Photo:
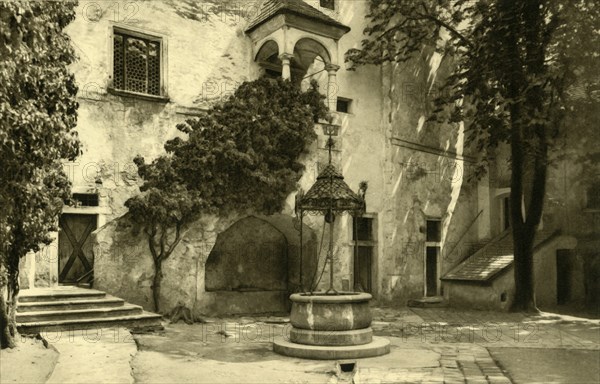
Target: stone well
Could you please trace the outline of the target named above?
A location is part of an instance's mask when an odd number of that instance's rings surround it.
[[[336,118],[332,115],[328,121],[322,124],[324,133],[330,137],[327,142],[329,163],[319,174],[316,181],[305,194],[301,190],[296,197],[296,214],[299,221],[299,237],[303,237],[302,225],[305,214],[322,214],[329,228],[329,240],[326,262],[329,266],[329,288],[323,293],[308,292],[292,294],[290,298],[292,305],[290,318],[292,327],[288,337],[273,342],[273,352],[288,356],[311,359],[347,359],[372,357],[387,354],[390,350],[390,342],[383,338],[374,337],[370,326],[372,319],[369,303],[372,298],[371,294],[358,292],[339,292],[334,289],[334,231],[336,216],[349,213],[358,218],[367,211],[365,196],[368,184],[365,180],[359,184],[359,193],[354,193],[344,181],[344,177],[332,163],[333,136],[337,136],[340,126],[332,123]],[[304,287],[302,275],[300,275],[300,289]],[[358,242],[355,242],[356,252],[358,252]]]
[[[313,359],[342,359],[371,357],[383,355],[389,353],[389,341],[382,338],[374,337],[370,326],[372,318],[368,302],[373,298],[369,293],[347,292],[335,294],[316,293],[312,294],[304,293],[291,295],[292,307],[290,318],[292,328],[289,334],[289,339],[276,340],[273,345],[274,352],[289,356]]]

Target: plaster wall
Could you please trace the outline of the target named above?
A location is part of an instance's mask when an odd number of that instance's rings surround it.
[[[66,213],[98,214],[98,227],[126,213],[125,200],[139,192],[137,170],[132,158],[139,154],[149,161],[164,152],[163,146],[165,141],[179,134],[176,125],[212,104],[229,96],[241,81],[257,77],[258,66],[252,62],[250,41],[242,34],[246,21],[242,15],[252,16],[251,9],[230,1],[223,2],[207,1],[200,3],[169,1],[113,2],[80,1],[76,10],[76,19],[65,29],[72,40],[78,59],[71,67],[79,87],[78,98],[79,105],[77,130],[81,139],[83,153],[74,163],[64,163],[64,169],[73,184],[73,191],[80,193],[98,193],[100,207],[65,208]],[[161,37],[164,48],[163,62],[164,98],[151,100],[130,95],[109,93],[112,82],[112,34],[115,27],[122,29]],[[49,286],[58,284],[58,247],[56,241],[36,254],[36,268],[23,268],[32,273],[36,286]],[[220,8],[219,4],[228,6]]]
[[[352,29],[335,47],[328,43],[333,62],[342,63],[337,75],[337,87],[328,95],[351,99],[350,113],[340,113],[341,132],[337,138],[333,159],[343,173],[349,186],[356,191],[360,181],[368,180],[367,211],[374,220],[375,240],[372,268],[373,293],[379,301],[403,305],[409,299],[424,295],[425,227],[427,218],[437,218],[443,221],[439,275],[464,257],[477,235],[476,225],[470,225],[482,203],[475,186],[466,184],[467,167],[461,156],[464,138],[461,126],[438,126],[424,122],[429,113],[427,102],[437,87],[435,80],[441,57],[426,56],[405,65],[365,66],[351,72],[343,62],[343,52],[359,46],[365,24],[368,2],[339,2],[339,9],[333,16]],[[79,167],[81,173],[74,172],[75,184],[93,188],[97,177],[103,181],[100,191],[107,201],[106,222],[125,213],[123,204],[128,197],[137,192],[138,182],[131,160],[137,152],[150,158],[160,154],[165,140],[176,135],[175,125],[198,110],[208,106],[235,89],[236,82],[256,78],[260,70],[253,60],[252,42],[242,33],[246,19],[208,16],[195,21],[193,14],[199,10],[185,3],[151,2],[141,4],[135,18],[135,27],[164,36],[168,44],[167,84],[168,102],[148,101],[105,93],[110,80],[110,27],[123,24],[123,20],[111,20],[108,10],[94,23],[80,17],[71,28],[75,43],[86,56],[73,68],[79,81],[98,85],[97,92],[83,94],[80,118],[81,135],[86,145]],[[345,214],[337,219],[335,233],[334,287],[339,290],[353,284],[353,247],[350,218]],[[318,139],[304,160],[307,169],[299,184],[306,191],[314,182],[321,166],[327,162],[326,139],[317,125]],[[323,265],[327,246],[326,231],[319,266],[305,276],[305,281],[316,281],[324,270],[318,289],[323,289],[329,286],[328,267]],[[108,289],[113,283],[125,290],[124,283],[106,277],[107,270],[100,267],[96,272],[100,286]],[[320,237],[323,232],[323,217],[306,217],[306,223]],[[203,279],[203,269],[199,268],[195,278],[188,269],[183,268],[181,282]],[[400,146],[405,141],[414,142],[439,149],[432,154],[415,147]],[[172,263],[204,263],[182,251],[182,259],[174,257]],[[283,214],[293,215],[293,195],[288,198]],[[326,92],[326,73],[314,75]],[[148,305],[150,296],[144,295],[131,300]],[[139,274],[139,280],[148,282],[148,274]],[[89,3],[81,3],[81,11],[90,9]],[[136,250],[134,259],[144,255]],[[200,289],[204,297],[211,296]],[[131,244],[118,248],[136,247]]]
[[[169,1],[131,2],[135,7],[125,9],[126,4],[83,1],[78,5],[76,21],[67,28],[80,58],[72,67],[80,87],[79,132],[85,153],[74,164],[64,164],[76,191],[100,193],[100,207],[94,208],[100,224],[94,239],[96,287],[151,309],[151,286],[152,267],[145,240],[139,235],[125,235],[134,229],[126,218],[115,220],[127,212],[123,202],[140,190],[133,159],[137,153],[150,160],[163,153],[164,141],[177,135],[176,125],[231,94],[240,82],[257,78],[261,70],[254,61],[255,47],[243,31],[256,9],[232,1],[181,2]],[[340,113],[341,130],[332,159],[342,171],[349,186],[356,191],[360,181],[368,180],[367,211],[374,220],[375,240],[372,271],[374,297],[381,302],[401,305],[424,294],[426,223],[429,218],[442,220],[442,232],[439,276],[443,274],[471,253],[494,234],[497,215],[493,197],[499,188],[506,187],[506,170],[492,170],[489,178],[477,183],[468,181],[471,166],[462,125],[440,125],[425,121],[431,112],[429,102],[440,89],[438,80],[444,77],[447,64],[439,55],[429,52],[412,61],[381,66],[364,66],[352,71],[343,62],[343,52],[360,46],[369,3],[365,1],[340,1],[338,10],[332,16],[352,28],[335,46],[328,43],[333,59],[342,66],[337,73],[337,86],[331,95],[351,99],[350,113]],[[194,226],[165,265],[163,296],[166,310],[181,301],[198,313],[226,311],[227,307],[244,312],[251,307],[238,292],[231,292],[225,301],[204,289],[204,264],[218,235],[239,218],[208,219]],[[111,31],[114,26],[161,36],[166,47],[164,66],[166,99],[150,100],[107,92],[111,82]],[[350,221],[348,215],[337,218],[335,234],[335,288],[340,290],[353,282],[353,247]],[[549,181],[549,199],[560,192],[569,207],[582,205],[583,170],[592,166],[572,161],[560,182]],[[325,251],[316,265],[323,224],[323,217],[307,217],[304,222],[310,230],[304,254],[308,261],[303,284],[316,279],[323,269]],[[319,137],[304,160],[307,168],[298,186],[306,191],[314,182],[320,166],[327,162],[326,139],[317,125]],[[593,221],[557,208],[548,212],[564,212],[558,218],[544,217],[544,222],[572,222],[574,230],[593,238]],[[56,256],[48,255],[44,266],[36,262],[35,279],[40,284],[56,284]],[[270,219],[272,224],[284,233],[287,241],[298,236],[285,222],[293,215],[294,197],[292,193],[281,216]],[[290,269],[289,287],[300,286],[299,266]],[[579,151],[592,150],[584,135],[573,139]],[[289,257],[299,263],[299,246],[288,246]],[[314,75],[326,91],[327,74]],[[579,187],[573,194],[564,192],[565,183]],[[325,288],[329,285],[327,269],[318,287]],[[587,135],[597,135],[590,121]],[[587,254],[598,253],[590,246]]]
[[[303,270],[306,275],[315,268],[315,236],[308,227],[304,227],[305,237],[301,245],[291,218],[281,215],[268,217],[251,218],[272,226],[286,239],[288,260],[287,267],[287,283],[284,290],[264,291],[250,291],[240,290],[207,292],[205,284],[206,262],[217,241],[218,236],[244,217],[206,218],[198,221],[187,231],[183,239],[169,259],[163,262],[163,277],[160,300],[162,312],[168,312],[178,304],[191,308],[197,316],[237,313],[256,313],[281,312],[281,306],[275,303],[285,302],[290,293],[297,289],[300,270],[299,255],[301,246],[304,258]],[[142,306],[148,310],[154,310],[151,287],[153,283],[154,269],[146,237],[124,216],[107,224],[93,233],[96,278],[94,287]],[[246,238],[247,243],[261,241],[255,236]]]
[[[106,221],[111,220],[125,213],[124,203],[138,188],[137,172],[132,160],[138,154],[151,159],[163,153],[164,141],[179,134],[175,126],[213,103],[229,96],[239,83],[252,77],[257,68],[251,59],[251,45],[243,34],[244,18],[226,14],[214,9],[216,3],[206,2],[196,4],[171,1],[154,1],[112,4],[82,0],[77,9],[78,18],[67,28],[80,59],[72,66],[79,86],[79,110],[78,129],[83,145],[83,155],[73,164],[65,165],[76,188],[95,189],[98,177],[103,182],[99,190],[107,201]],[[114,27],[160,36],[164,46],[163,64],[165,100],[147,100],[141,97],[117,95],[108,92],[112,79],[112,32]]]
[[[385,146],[386,162],[384,168],[383,208],[381,213],[383,244],[383,253],[379,268],[387,273],[380,278],[382,300],[403,306],[408,299],[421,298],[425,293],[425,274],[426,225],[427,219],[439,219],[442,223],[441,241],[437,244],[440,248],[438,278],[471,253],[478,243],[490,235],[478,225],[478,211],[489,211],[486,199],[481,197],[477,182],[468,181],[472,164],[469,159],[464,139],[464,128],[461,124],[451,125],[426,122],[431,112],[429,103],[436,95],[440,87],[436,79],[443,78],[445,69],[443,58],[433,53],[424,52],[422,56],[402,64],[388,64],[383,67],[383,101],[382,122],[386,137]]]
[[[598,240],[600,233],[600,210],[587,205],[592,197],[588,190],[591,185],[598,182],[600,173],[600,163],[594,159],[599,157],[598,146],[600,135],[597,127],[600,122],[600,111],[596,108],[581,104],[577,113],[568,113],[564,122],[561,135],[554,140],[552,149],[549,154],[549,163],[543,214],[540,229],[551,232],[557,230],[576,239],[573,267],[574,279],[580,282],[571,288],[572,302],[585,301],[589,304],[600,305],[600,297],[597,282],[600,272],[600,254],[598,250]],[[496,197],[504,193],[510,193],[510,172],[509,168],[510,150],[507,145],[501,145],[495,155],[496,159],[490,172],[490,201],[492,208],[491,224],[494,232],[500,232],[501,212],[500,200]],[[556,254],[548,255],[555,261],[547,264],[554,266],[536,273],[538,284],[546,284],[542,280],[556,278]],[[555,305],[556,292],[547,292],[548,299],[538,298],[539,305]],[[555,280],[553,284],[548,284],[556,289]]]

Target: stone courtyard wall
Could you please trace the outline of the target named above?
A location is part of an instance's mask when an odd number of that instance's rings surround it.
[[[76,212],[98,214],[98,230],[94,233],[95,286],[150,309],[152,266],[145,241],[128,222],[124,202],[140,190],[133,158],[139,154],[150,160],[164,153],[163,142],[180,134],[175,126],[230,95],[242,81],[257,79],[261,67],[254,62],[252,41],[243,33],[249,19],[254,15],[260,2],[208,1],[198,2],[169,1],[109,2],[80,1],[76,19],[67,29],[80,58],[72,67],[80,88],[78,129],[85,153],[74,163],[64,164],[77,192],[99,193],[101,206]],[[435,124],[427,121],[431,111],[428,101],[437,95],[450,63],[438,54],[424,51],[421,57],[404,63],[361,67],[353,71],[344,63],[337,74],[336,96],[352,100],[349,113],[340,113],[341,129],[332,158],[344,174],[346,183],[356,192],[361,181],[368,181],[367,213],[374,223],[372,279],[374,298],[384,304],[405,305],[407,300],[423,297],[425,281],[426,220],[439,219],[442,223],[440,277],[496,234],[498,215],[495,193],[505,187],[506,171],[492,170],[488,179],[469,181],[473,165],[462,125]],[[166,310],[181,301],[198,313],[249,310],[252,305],[243,302],[250,294],[258,296],[250,302],[259,305],[258,293],[217,293],[204,291],[204,264],[218,235],[242,217],[205,220],[192,228],[165,265],[163,296]],[[112,28],[116,27],[161,35],[166,45],[165,63],[167,100],[152,100],[110,93]],[[590,265],[597,265],[596,213],[581,214],[587,174],[598,166],[573,159],[565,169],[550,174],[545,224],[571,222],[571,232],[583,233],[582,258]],[[336,219],[335,289],[353,285],[353,258],[352,223],[348,214]],[[352,30],[339,40],[338,62],[343,63],[343,55],[348,49],[360,47],[369,3],[365,1],[340,1],[334,16]],[[34,262],[24,261],[29,272],[22,275],[25,282],[39,286],[57,284],[57,247],[51,248]],[[323,216],[305,217],[309,235],[306,246],[311,261],[320,255],[320,261],[306,272],[304,281],[316,280],[323,269],[325,252],[318,249],[323,231]],[[317,125],[318,138],[303,161],[307,168],[298,186],[305,191],[313,184],[320,169],[327,161],[326,138]],[[593,151],[594,140],[585,140],[586,136],[597,135],[593,118],[584,121],[582,135],[571,134],[567,141],[578,154]],[[288,241],[297,236],[287,223],[294,212],[294,194],[289,195],[282,213],[268,222],[282,232]],[[299,246],[290,246],[288,257],[297,260]],[[292,269],[289,284],[299,284],[298,271]],[[328,287],[328,273],[324,273],[319,288]],[[587,278],[587,290],[593,289],[594,279]],[[325,73],[316,76],[323,84]]]
[[[197,316],[239,313],[256,313],[281,312],[281,308],[272,304],[277,300],[286,302],[288,296],[297,289],[300,270],[299,258],[301,245],[292,218],[281,215],[266,217],[250,215],[251,219],[260,221],[271,226],[285,237],[287,244],[287,271],[286,291],[252,290],[207,291],[205,285],[206,262],[218,239],[219,234],[225,233],[228,229],[246,215],[223,218],[206,218],[198,221],[191,226],[171,256],[163,262],[163,279],[161,287],[161,312],[166,313],[180,304],[192,309]],[[153,310],[152,288],[154,272],[153,262],[148,246],[148,238],[125,216],[110,222],[93,233],[93,242],[95,262],[95,276],[94,287],[142,306],[147,310]],[[302,247],[304,258],[303,270],[306,276],[315,268],[315,237],[309,228],[305,226]],[[240,249],[239,254],[228,255],[236,258],[240,265],[244,265],[244,250]],[[259,233],[245,239],[248,244],[260,242]],[[264,259],[255,262],[267,263],[271,262],[268,254],[264,254]]]

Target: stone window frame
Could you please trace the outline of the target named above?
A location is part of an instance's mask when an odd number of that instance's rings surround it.
[[[167,102],[169,101],[168,90],[168,78],[167,74],[168,62],[168,40],[165,34],[149,30],[116,23],[110,23],[108,32],[109,36],[107,50],[109,58],[108,69],[108,81],[107,92],[120,96],[141,98],[145,100]],[[129,36],[136,37],[147,40],[160,42],[160,95],[155,95],[131,91],[122,89],[118,89],[114,87],[114,40],[115,32]]]
[[[354,285],[355,248],[357,241],[359,247],[371,247],[371,294],[373,297],[377,297],[378,289],[378,236],[379,230],[378,213],[366,212],[359,217],[364,218],[371,219],[371,240],[354,240],[354,217],[348,214],[348,218],[351,224],[347,226],[349,233],[348,239],[350,240],[348,244],[351,248],[350,252],[351,258],[350,273],[351,271],[351,284]]]
[[[510,221],[508,224],[508,228],[506,228],[505,218],[506,218],[508,214],[509,221],[511,219],[510,212],[510,207],[511,187],[507,187],[503,188],[497,188],[491,201],[490,207],[492,224],[494,236],[499,235],[510,228]],[[505,198],[509,198],[509,212],[505,212]]]

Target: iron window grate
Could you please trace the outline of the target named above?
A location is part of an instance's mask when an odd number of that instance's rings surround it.
[[[114,52],[113,85],[115,89],[160,96],[161,94],[160,78],[161,42],[136,36],[133,36],[115,31],[113,45]]]

